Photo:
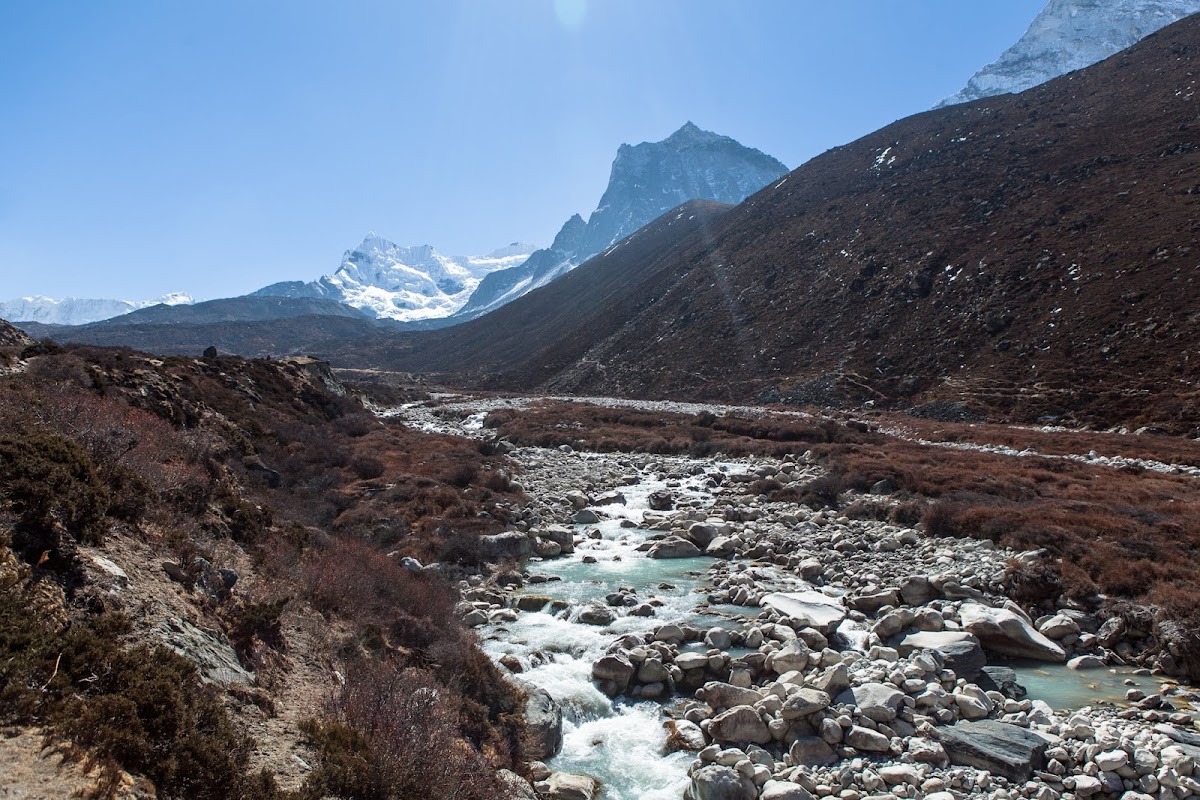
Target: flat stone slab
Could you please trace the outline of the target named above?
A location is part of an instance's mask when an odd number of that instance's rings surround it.
[[[1023,728],[996,720],[982,720],[973,722],[960,721],[954,725],[934,728],[934,735],[944,748],[952,764],[980,768],[1013,781],[1027,781],[1035,769],[1043,769],[1046,763],[1045,752],[1049,743],[1040,736]]]
[[[993,608],[976,603],[964,603],[959,611],[962,627],[978,637],[986,650],[1009,656],[1031,658],[1037,660],[1064,663],[1066,659],[1065,651],[1057,644],[1039,632],[1019,615],[1007,608]]]
[[[804,625],[822,630],[833,630],[847,617],[847,609],[836,599],[817,591],[810,591],[786,593],[774,593],[766,595],[760,600],[760,606],[771,609]]]
[[[986,663],[986,656],[977,637],[966,631],[918,631],[903,636],[896,642],[896,648],[902,656],[907,656],[917,650],[931,650],[940,654],[947,667],[955,671],[960,677],[971,678],[977,675]]]

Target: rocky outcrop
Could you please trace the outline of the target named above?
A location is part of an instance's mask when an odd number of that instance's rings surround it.
[[[1029,619],[1009,608],[992,608],[975,603],[964,603],[959,612],[963,628],[977,637],[986,649],[1004,655],[1053,662],[1066,662],[1066,653],[1060,646],[1036,630]]]

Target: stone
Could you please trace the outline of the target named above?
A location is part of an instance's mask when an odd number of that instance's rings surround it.
[[[755,783],[749,778],[729,767],[712,764],[699,769],[692,773],[690,782],[684,794],[684,800],[756,800],[758,793]]]
[[[788,752],[789,761],[794,765],[813,767],[831,765],[837,761],[837,756],[831,745],[822,738],[813,736],[803,736],[796,739],[791,746]]]
[[[819,690],[803,688],[787,697],[780,711],[780,716],[785,720],[791,721],[812,715],[829,707],[831,700],[829,695]]]
[[[836,599],[819,592],[810,590],[802,592],[766,594],[759,603],[762,607],[774,610],[801,626],[815,628],[827,635],[831,634],[846,617],[847,609]]]
[[[127,574],[121,567],[111,560],[98,555],[93,554],[91,558],[93,565],[111,582],[122,588],[127,586],[129,578]]]
[[[531,612],[535,612],[540,611],[551,602],[551,598],[543,595],[521,595],[516,598],[515,603],[517,609],[522,611]]]
[[[979,640],[975,635],[964,631],[920,631],[905,635],[897,641],[896,648],[902,656],[907,656],[918,650],[932,650],[940,655],[947,669],[952,669],[959,677],[972,678],[977,675],[986,664],[986,656]]]
[[[1129,763],[1129,755],[1123,750],[1116,749],[1099,753],[1095,756],[1093,760],[1100,769],[1104,771],[1115,771],[1125,766]]]
[[[745,705],[752,705],[762,699],[762,694],[758,691],[753,689],[740,687],[727,683],[713,681],[707,683],[700,689],[696,690],[696,697],[702,700],[715,710],[720,710]]]
[[[968,603],[962,605],[959,612],[962,627],[977,636],[985,649],[1004,655],[1061,663],[1067,661],[1065,652],[1061,647],[1039,632],[1024,618],[1008,608],[993,608],[976,603]]]
[[[543,787],[539,787],[539,793],[544,800],[594,800],[600,791],[598,781],[590,776],[567,773],[557,772],[552,774]]]
[[[925,738],[913,737],[906,740],[906,751],[912,756],[914,761],[921,763],[927,763],[935,765],[945,765],[948,761],[948,756],[943,746],[938,742]]]
[[[861,714],[877,722],[889,722],[895,718],[904,701],[905,694],[893,685],[877,683],[869,683],[852,687],[838,695],[836,702],[858,706]]]
[[[708,733],[716,741],[731,743],[743,743],[768,744],[772,739],[770,732],[755,708],[747,705],[741,705],[732,708],[714,717],[711,721]]]
[[[171,650],[195,664],[203,681],[226,687],[236,684],[254,686],[255,675],[243,667],[234,649],[216,633],[210,633],[182,619],[168,619],[160,622],[153,632]]]
[[[652,510],[661,511],[665,511],[674,508],[675,502],[674,496],[671,492],[664,490],[660,490],[652,493],[648,496],[648,505]]]
[[[768,780],[763,786],[758,800],[813,800],[813,796],[809,791],[799,784],[788,781]]]
[[[905,764],[892,764],[884,766],[879,769],[879,775],[885,783],[892,786],[903,784],[917,786],[920,782],[920,775],[915,767]]]
[[[707,741],[701,728],[693,722],[686,720],[669,720],[663,723],[667,731],[667,739],[666,748],[668,753],[683,751],[698,752],[706,746]]]
[[[625,505],[627,500],[623,493],[614,490],[602,494],[598,496],[593,500],[592,505],[597,506],[612,505],[616,504]]]
[[[920,606],[925,604],[939,596],[939,592],[933,585],[929,578],[925,576],[911,576],[904,581],[900,588],[900,596],[906,604],[913,606]]]
[[[1012,699],[1021,699],[1027,694],[1025,688],[1018,683],[1015,671],[1011,667],[997,666],[984,666],[975,680],[978,686],[986,691],[997,691]]]
[[[526,755],[539,761],[555,756],[562,748],[562,727],[563,719],[561,709],[546,690],[539,688],[529,688],[524,708],[529,750]]]
[[[482,557],[490,561],[508,559],[517,560],[528,558],[533,552],[533,543],[525,534],[517,531],[512,531],[498,534],[479,537],[479,549]]]
[[[682,538],[672,536],[655,543],[646,554],[648,558],[661,559],[691,558],[702,555],[702,551],[692,542]]]
[[[1079,626],[1074,620],[1067,616],[1059,614],[1051,617],[1036,628],[1040,633],[1053,640],[1060,640],[1072,635],[1077,635],[1081,632]]]
[[[607,606],[596,604],[589,604],[581,609],[576,620],[580,623],[592,625],[602,626],[610,624],[615,620],[616,616],[615,612]]]
[[[688,529],[687,534],[687,538],[701,548],[706,548],[720,533],[718,529],[715,525],[704,522],[694,522]]]
[[[572,516],[572,520],[575,524],[586,525],[595,524],[600,522],[600,517],[593,511],[589,509],[584,509],[579,511]]]
[[[995,720],[979,720],[934,728],[934,735],[944,748],[952,764],[984,769],[1013,781],[1027,781],[1035,769],[1042,770],[1046,765],[1045,752],[1048,746],[1047,740],[1023,728]]]
[[[802,671],[808,668],[810,649],[804,641],[798,637],[789,641],[781,648],[769,656],[770,666],[779,675],[792,671]]]
[[[676,666],[685,671],[695,669],[702,669],[708,666],[709,657],[705,653],[688,652],[679,654],[676,658],[674,662]]]
[[[1105,660],[1101,657],[1093,655],[1081,655],[1070,659],[1067,663],[1068,667],[1074,670],[1083,670],[1103,668],[1105,665]]]
[[[538,795],[528,781],[510,770],[501,769],[497,771],[497,777],[503,788],[505,800],[538,800]]]
[[[636,669],[628,658],[622,654],[606,654],[594,663],[592,669],[592,679],[598,681],[609,681],[619,686],[618,691],[623,690],[635,673]]]
[[[560,545],[553,541],[538,537],[534,543],[534,551],[537,556],[544,559],[556,557],[562,555],[562,549]]]
[[[866,613],[872,614],[885,606],[894,606],[898,604],[898,594],[896,589],[886,589],[858,596],[851,599],[848,604],[854,609]]]
[[[1086,775],[1079,775],[1074,777],[1074,791],[1077,797],[1089,797],[1103,791],[1103,784],[1098,778]]]
[[[728,650],[732,645],[732,639],[730,634],[726,629],[715,627],[708,630],[705,634],[704,641],[708,647],[720,650]]]
[[[639,682],[648,684],[651,683],[663,683],[667,681],[670,674],[664,665],[662,661],[655,658],[651,658],[644,661],[640,666],[637,673],[637,678]]]
[[[837,664],[828,668],[821,673],[805,683],[805,686],[822,691],[832,697],[836,697],[851,686],[848,667],[844,664]]]
[[[887,752],[890,748],[890,739],[880,732],[857,726],[852,726],[845,734],[844,740],[847,745],[863,752]]]

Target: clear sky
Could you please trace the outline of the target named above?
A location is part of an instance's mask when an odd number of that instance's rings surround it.
[[[9,0],[0,4],[0,300],[31,294],[142,299],[181,289],[203,299],[241,294],[278,280],[312,279],[337,268],[342,253],[371,231],[404,245],[429,243],[445,254],[480,254],[518,239],[546,245],[572,212],[590,213],[602,193],[617,145],[664,138],[688,120],[767,152],[793,168],[819,153],[933,105],[1021,36],[1044,0],[310,0]]]

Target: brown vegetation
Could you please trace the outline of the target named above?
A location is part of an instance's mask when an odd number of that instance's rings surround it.
[[[215,690],[202,688],[191,662],[152,644],[111,607],[122,602],[88,586],[80,545],[100,546],[113,531],[140,540],[180,565],[180,581],[192,593],[215,546],[224,541],[250,555],[260,588],[253,596],[225,590],[205,600],[213,627],[224,627],[241,659],[270,686],[272,670],[286,670],[289,646],[281,620],[291,603],[309,604],[344,633],[331,656],[348,665],[346,688],[309,732],[331,766],[351,750],[394,779],[396,740],[360,728],[343,713],[367,688],[354,682],[385,666],[406,681],[418,681],[437,696],[436,709],[424,720],[430,740],[448,749],[451,764],[480,773],[469,786],[486,786],[489,766],[511,766],[520,755],[520,699],[456,619],[454,591],[442,577],[402,567],[403,555],[429,561],[461,555],[470,563],[477,535],[502,528],[516,495],[506,460],[459,438],[421,434],[368,413],[356,398],[340,393],[324,365],[313,361],[259,362],[236,358],[156,360],[131,352],[72,347],[29,353],[25,371],[0,377],[0,551],[21,557],[24,577],[6,582],[0,610],[0,716],[11,722],[45,724],[115,774],[120,768],[149,777],[162,797],[271,797],[274,782],[247,770],[250,742]],[[62,599],[51,616],[29,613],[26,585],[54,587]],[[304,794],[321,797],[337,786],[323,760]],[[354,797],[416,797],[378,786]],[[247,699],[270,710],[272,702],[257,689]],[[391,704],[405,699],[390,694],[374,700]],[[330,731],[352,736],[348,745]],[[240,695],[225,698],[236,710]]]

